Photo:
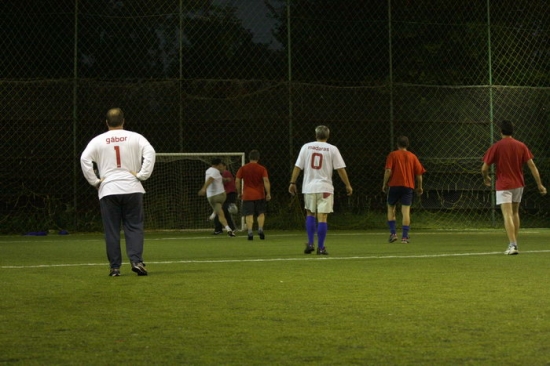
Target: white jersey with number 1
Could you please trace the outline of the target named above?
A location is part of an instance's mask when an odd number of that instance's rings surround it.
[[[302,187],[302,193],[334,193],[334,189],[332,179],[333,171],[339,169],[347,167],[337,147],[326,142],[311,142],[302,146],[302,147],[295,165],[297,167],[304,171],[304,175]]]
[[[119,194],[142,193],[146,192],[140,182],[149,178],[153,170],[155,162],[155,151],[146,138],[137,133],[121,129],[107,131],[91,140],[81,156],[81,166],[85,177],[90,184],[95,186],[100,182],[93,170],[93,161],[97,164],[100,177],[102,181],[98,193],[100,199],[105,196]],[[129,172],[137,172],[137,178]]]

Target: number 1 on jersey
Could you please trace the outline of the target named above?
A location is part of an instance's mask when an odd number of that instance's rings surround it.
[[[121,167],[121,163],[120,148],[119,146],[114,146],[115,151],[116,155],[116,160],[117,168],[119,168]]]

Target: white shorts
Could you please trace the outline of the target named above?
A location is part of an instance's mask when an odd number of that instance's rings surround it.
[[[309,193],[304,195],[305,209],[313,213],[333,213],[333,207],[334,195],[330,193]]]
[[[524,188],[520,187],[515,189],[510,190],[496,191],[496,204],[499,205],[503,203],[517,203],[521,202],[521,200]]]

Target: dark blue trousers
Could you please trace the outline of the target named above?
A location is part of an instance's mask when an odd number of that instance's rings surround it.
[[[124,231],[126,246],[126,254],[131,262],[143,262],[142,258],[144,243],[144,226],[143,193],[132,193],[130,194],[124,194],[104,196],[100,201],[100,207],[104,229],[107,256],[111,268],[120,268],[122,261],[122,256],[120,242],[120,237],[121,225]]]

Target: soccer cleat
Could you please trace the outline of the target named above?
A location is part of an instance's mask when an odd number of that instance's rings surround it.
[[[133,262],[131,263],[132,267],[132,271],[136,273],[137,273],[138,276],[147,276],[148,274],[147,270],[145,268],[145,264],[142,262]]]
[[[393,243],[393,242],[397,241],[397,235],[395,234],[390,234],[390,236],[388,240],[389,243]]]
[[[409,243],[409,237],[404,237],[401,239],[401,243]]]
[[[234,232],[232,231],[227,231],[228,236],[230,237],[234,237],[236,236]]]
[[[308,254],[312,253],[315,249],[313,244],[310,244],[306,243],[306,247],[304,251],[304,254]]]
[[[248,240],[251,241],[253,240],[253,234],[248,234],[247,237]]]
[[[117,268],[111,268],[110,271],[109,276],[112,277],[116,277],[121,275],[120,272],[121,271]]]
[[[317,248],[317,255],[329,255],[329,254],[326,249],[327,248],[322,247],[324,248]]]
[[[215,235],[219,235],[223,233],[223,231],[221,230],[216,230],[211,234]]]
[[[265,239],[265,235],[263,231],[262,232],[258,232],[259,237],[262,241],[263,240]]]
[[[506,255],[515,255],[519,254],[519,253],[518,249],[516,245],[510,245],[506,251],[503,253]]]

